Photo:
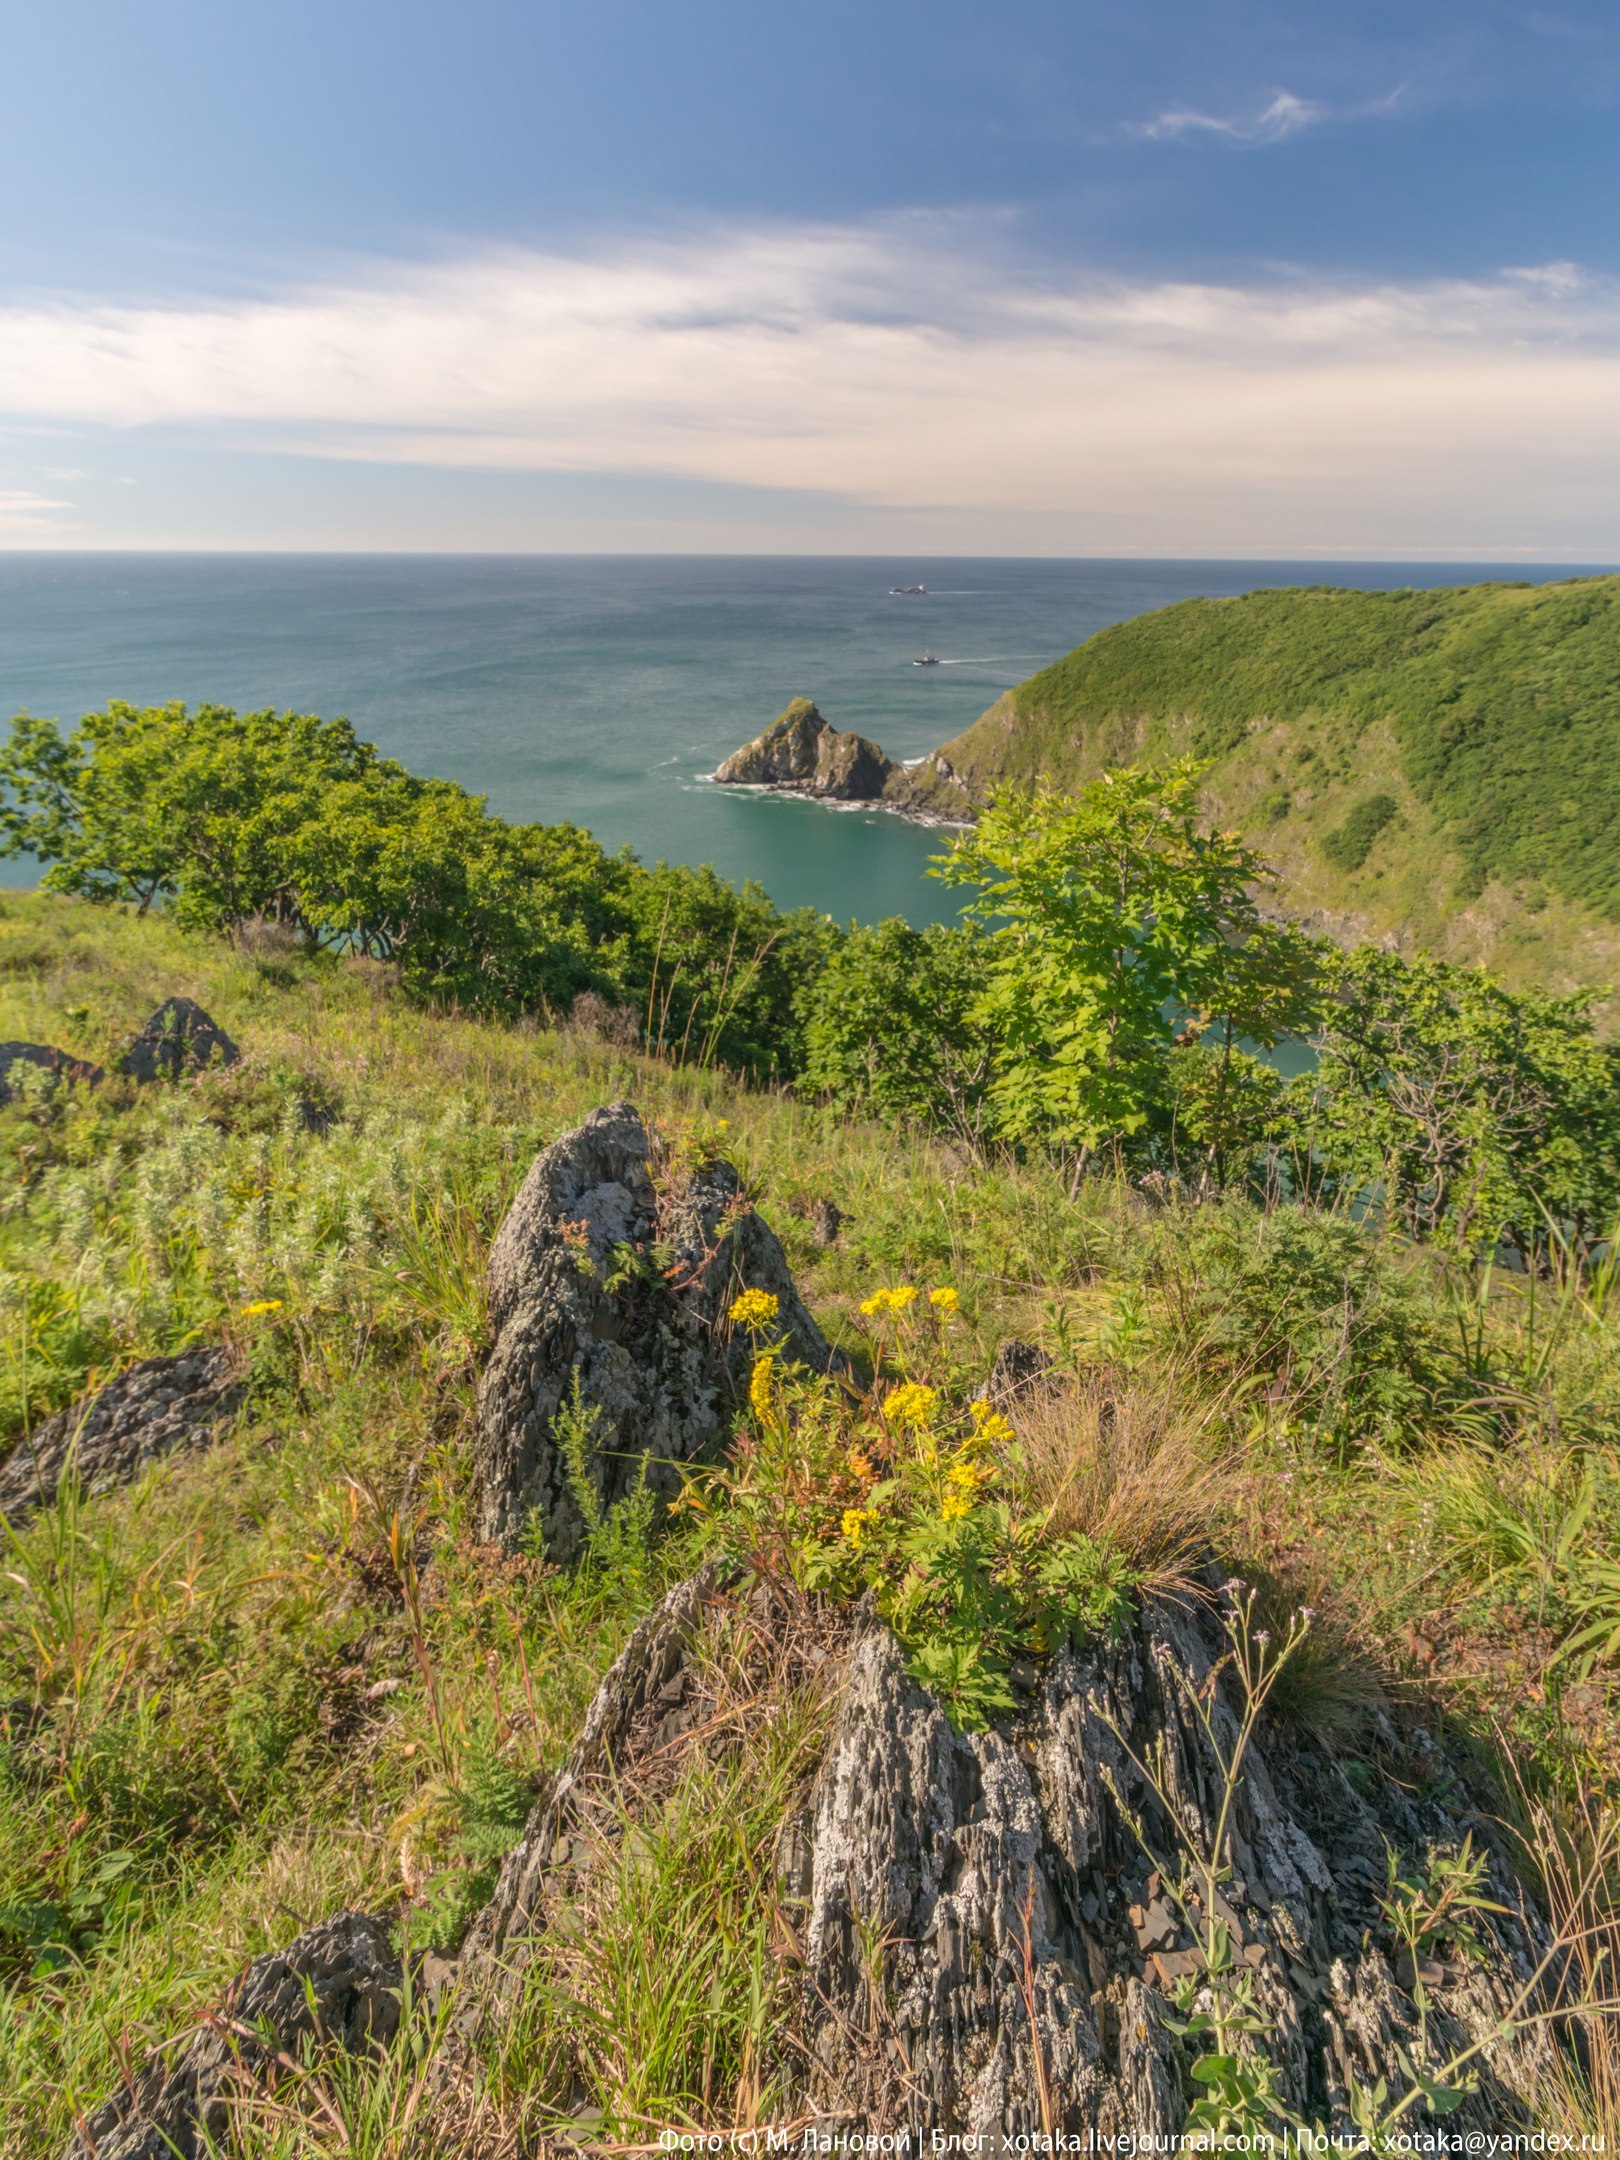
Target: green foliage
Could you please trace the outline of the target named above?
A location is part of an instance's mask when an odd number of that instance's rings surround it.
[[[936,866],[947,882],[977,888],[968,915],[993,931],[986,985],[972,1012],[991,1040],[990,1106],[1000,1130],[1013,1140],[1076,1143],[1089,1150],[1141,1129],[1166,1092],[1168,1055],[1188,1013],[1233,1034],[1262,1032],[1283,995],[1282,950],[1260,921],[1254,896],[1271,878],[1263,859],[1229,835],[1204,830],[1199,808],[1199,766],[1185,761],[1160,772],[1121,767],[1070,798],[1044,786],[1031,796],[1000,789],[980,822]]]
[[[869,928],[854,928],[806,985],[802,1001],[806,1052],[800,1083],[806,1091],[825,1096],[835,1108],[931,1123],[973,1123],[986,1063],[983,1034],[972,1016],[983,986],[992,942],[974,930],[936,926],[917,930],[896,917]]]
[[[1342,824],[1326,834],[1321,843],[1323,857],[1336,869],[1350,873],[1361,868],[1378,837],[1397,815],[1397,803],[1388,793],[1377,793],[1363,798],[1356,804]]]
[[[1378,1200],[1385,1214],[1415,1236],[1437,1237],[1463,1252],[1488,1253],[1505,1239],[1530,1263],[1561,1245],[1583,1261],[1598,1247],[1620,1207],[1620,1051],[1595,1039],[1587,998],[1510,993],[1483,973],[1423,957],[1411,963],[1365,946],[1350,955],[1323,955],[1330,990],[1316,1071],[1294,1084],[1290,1130],[1302,1180],[1320,1190]]]

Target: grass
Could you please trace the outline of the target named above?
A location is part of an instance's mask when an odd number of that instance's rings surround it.
[[[690,1562],[695,1534],[609,1520],[574,1575],[479,1546],[471,1531],[468,1470],[487,1244],[535,1151],[597,1104],[628,1096],[649,1116],[724,1136],[830,1335],[861,1349],[864,1301],[882,1283],[956,1287],[950,1355],[964,1390],[980,1385],[1000,1341],[1036,1339],[1058,1360],[1058,1391],[1017,1415],[1028,1480],[1055,1523],[1122,1552],[1136,1576],[1173,1581],[1207,1540],[1287,1611],[1304,1600],[1325,1616],[1270,1712],[1335,1730],[1354,1754],[1370,1712],[1419,1716],[1510,1752],[1571,1855],[1620,1782],[1609,1640],[1569,1647],[1608,1613],[1620,1547],[1620,1313],[1600,1288],[1528,1298],[1522,1280],[1466,1280],[1351,1223],[1225,1204],[1157,1206],[1101,1175],[1070,1200],[1062,1178],[635,1055],[582,1029],[557,1034],[410,1009],[376,969],[240,950],[68,901],[0,895],[0,1037],[47,1041],[105,1064],[165,995],[195,995],[246,1049],[244,1067],[173,1090],[32,1097],[0,1116],[0,1448],[123,1362],[200,1340],[233,1344],[251,1379],[248,1407],[222,1439],[100,1499],[64,1492],[0,1552],[0,2155],[50,2152],[136,2055],[185,2027],[248,1959],[346,1903],[402,1913],[417,1939],[449,1943],[485,1888],[504,1824],[572,1743],[592,1690],[634,1623]],[[582,1931],[559,1938],[463,2148],[491,2152],[583,2105],[617,2128],[769,2117],[792,2036],[778,1993],[771,1842],[813,1755],[825,1704],[795,1683],[754,1718],[733,1674],[733,1737],[649,1789],[607,1796],[593,1835]],[[357,2154],[446,2150],[444,2119],[408,2046],[385,2066],[345,2065],[261,2096],[253,2152],[340,2151],[329,2108]],[[1614,2108],[1607,2028],[1557,2110]],[[848,1220],[825,1252],[795,1209],[826,1197]],[[408,2026],[429,2053],[438,2011],[418,2002]],[[300,1100],[337,1110],[327,1133],[309,1131]]]

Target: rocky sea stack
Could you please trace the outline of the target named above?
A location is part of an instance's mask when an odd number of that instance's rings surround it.
[[[879,800],[897,769],[877,745],[856,733],[837,731],[826,721],[813,701],[796,697],[767,729],[723,762],[713,776],[717,783],[766,786],[842,801]]]

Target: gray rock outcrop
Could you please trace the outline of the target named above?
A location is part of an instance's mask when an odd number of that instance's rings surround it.
[[[251,2098],[276,2049],[294,2058],[311,2044],[358,2052],[369,2046],[386,2046],[398,2026],[403,1972],[382,1919],[346,1911],[306,1931],[287,1948],[258,1958],[239,1976],[223,2002],[169,2063],[160,2058],[88,2117],[65,2149],[62,2160],[201,2160],[201,2155],[227,2149],[233,2102]]]
[[[90,1492],[101,1493],[129,1481],[147,1464],[178,1449],[202,1442],[237,1412],[244,1394],[226,1350],[208,1348],[138,1362],[92,1395],[46,1419],[0,1463],[0,1514],[16,1522],[50,1499],[70,1461],[79,1480]]]
[[[678,1468],[722,1436],[754,1354],[748,1337],[732,1331],[727,1308],[744,1287],[767,1291],[779,1300],[778,1336],[787,1355],[819,1371],[829,1370],[834,1356],[799,1297],[778,1240],[750,1204],[735,1169],[722,1159],[692,1166],[659,1156],[636,1110],[623,1103],[598,1110],[537,1157],[490,1251],[486,1279],[493,1341],[480,1387],[476,1455],[479,1535],[512,1544],[538,1514],[548,1555],[564,1562],[577,1552],[585,1520],[570,1483],[558,1416],[571,1413],[574,1386],[589,1429],[584,1461],[597,1505],[610,1509],[645,1477],[653,1491],[670,1496],[679,1488]]]
[[[42,1070],[49,1076],[46,1086],[51,1089],[64,1082],[96,1085],[105,1078],[102,1069],[59,1048],[22,1041],[0,1042],[0,1106],[9,1103],[18,1091],[12,1077],[13,1068],[21,1066]]]
[[[230,1067],[239,1062],[240,1053],[234,1042],[199,1004],[187,997],[171,997],[152,1014],[121,1059],[116,1069],[136,1082],[175,1081],[214,1067]]]
[[[1231,1750],[1239,1716],[1220,1626],[1208,1609],[1150,1605],[1115,1643],[1062,1652],[1025,1681],[1025,1707],[998,1731],[955,1732],[939,1700],[909,1677],[896,1639],[872,1614],[826,1609],[826,1685],[837,1705],[820,1769],[784,1822],[777,1850],[783,1940],[793,1973],[791,2036],[771,2068],[805,2120],[869,2132],[910,2123],[989,2139],[1059,2130],[1174,2139],[1186,2130],[1193,2045],[1176,2035],[1178,1986],[1199,1987],[1202,1965],[1193,1931],[1159,1869],[1191,1884],[1220,1809],[1222,1763],[1193,1701],[1202,1690],[1221,1749]],[[1479,2040],[1478,2087],[1447,2122],[1460,2132],[1524,2124],[1552,2043],[1544,2028],[1502,2032],[1548,1941],[1545,1926],[1462,1787],[1437,1775],[1437,1754],[1383,1720],[1357,1782],[1308,1729],[1270,1724],[1247,1756],[1219,1902],[1288,2105],[1309,2122],[1348,2133],[1350,2086],[1406,2091],[1420,2023],[1382,1899],[1389,1850],[1418,1870],[1471,1832],[1490,1869],[1481,1893],[1502,1910],[1472,1912],[1480,1954],[1437,1953],[1428,1976],[1430,2067]],[[681,1584],[639,1628],[594,1701],[580,1745],[542,1793],[463,1954],[473,2022],[506,2016],[552,1927],[566,1937],[594,1895],[591,1855],[624,1834],[626,1795],[667,1790],[678,1748],[726,1746],[707,1697],[717,1662],[704,1630],[758,1643],[767,1664],[806,1629],[804,1604],[778,1604],[775,1642],[769,1591],[731,1589],[712,1573]],[[1174,1817],[1150,1784],[1142,1765],[1155,1763]],[[725,1666],[735,1716],[735,1651]]]
[[[877,745],[856,733],[832,729],[811,699],[797,698],[760,735],[726,759],[712,776],[717,783],[765,786],[840,801],[875,801],[897,769]]]

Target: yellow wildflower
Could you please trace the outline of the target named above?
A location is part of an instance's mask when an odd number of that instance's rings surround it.
[[[754,1332],[777,1320],[780,1307],[779,1299],[775,1294],[756,1288],[747,1288],[736,1297],[729,1308],[728,1316],[731,1321]]]
[[[940,1312],[953,1312],[958,1309],[959,1295],[956,1289],[950,1286],[942,1286],[929,1291],[929,1303]]]
[[[973,1464],[959,1459],[951,1467],[948,1473],[948,1481],[952,1486],[970,1493],[975,1490],[979,1481],[979,1469]]]
[[[867,1524],[871,1518],[871,1511],[852,1508],[843,1511],[842,1520],[843,1535],[852,1546],[858,1548],[863,1541]]]
[[[749,1400],[754,1412],[763,1422],[774,1414],[774,1354],[767,1352],[756,1357],[751,1373],[749,1387]]]
[[[915,1426],[925,1425],[934,1413],[938,1398],[937,1390],[921,1383],[908,1381],[891,1390],[884,1403],[885,1414],[900,1423]]]
[[[963,1520],[971,1512],[972,1502],[966,1495],[957,1490],[948,1491],[942,1502],[941,1509],[942,1516],[946,1521]]]
[[[283,1301],[277,1297],[252,1301],[242,1308],[244,1314],[251,1317],[258,1316],[282,1309]]]
[[[969,1407],[974,1427],[970,1444],[1007,1444],[1015,1438],[1010,1422],[992,1407],[988,1401],[981,1398],[973,1401]]]
[[[913,1285],[901,1285],[892,1288],[880,1289],[862,1302],[859,1309],[864,1316],[871,1317],[886,1313],[901,1313],[916,1299],[917,1291]]]

